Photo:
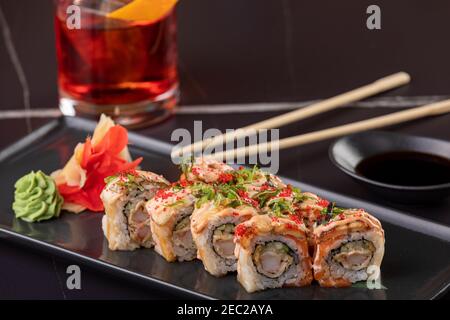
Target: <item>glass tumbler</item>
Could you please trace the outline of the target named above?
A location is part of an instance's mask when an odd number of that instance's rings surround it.
[[[66,115],[96,118],[102,113],[109,115],[119,124],[129,127],[138,127],[154,124],[168,117],[172,112],[178,101],[177,51],[176,38],[176,19],[174,6],[159,19],[143,19],[135,20],[118,18],[111,14],[135,1],[149,1],[147,0],[55,0],[55,23],[58,66],[59,104],[62,113]]]

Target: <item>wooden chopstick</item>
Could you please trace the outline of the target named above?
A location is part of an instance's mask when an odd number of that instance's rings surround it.
[[[344,135],[383,127],[417,119],[429,116],[442,114],[450,112],[450,99],[438,102],[419,107],[369,119],[348,124],[296,136],[285,138],[278,141],[253,145],[249,146],[212,154],[211,156],[219,160],[231,160],[240,157],[255,155],[260,151],[265,152],[269,150],[285,149],[306,144]]]
[[[313,104],[306,107],[283,114],[239,129],[234,131],[196,142],[192,144],[179,149],[175,149],[172,153],[172,157],[181,156],[187,153],[193,153],[200,152],[206,147],[210,148],[248,135],[257,133],[258,130],[265,129],[278,128],[287,124],[324,112],[331,110],[336,108],[368,97],[400,86],[410,82],[410,75],[404,72],[399,72],[380,79],[372,83],[333,97]]]

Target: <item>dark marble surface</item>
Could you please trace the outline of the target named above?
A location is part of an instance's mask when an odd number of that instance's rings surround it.
[[[428,1],[377,1],[382,9],[382,31],[368,31],[365,26],[365,10],[371,2],[356,0],[349,1],[257,0],[234,1],[214,0],[181,0],[178,10],[180,57],[180,73],[183,105],[259,102],[298,101],[323,98],[352,88],[393,72],[404,70],[411,73],[414,81],[408,86],[389,92],[388,96],[450,95],[450,62],[450,43],[445,40],[450,26],[450,3],[444,0]],[[82,290],[67,290],[65,268],[74,262],[43,254],[22,246],[14,245],[0,239],[0,298],[70,299],[75,298],[172,298],[166,293],[152,291],[135,284],[108,277],[95,270],[82,267]],[[0,8],[7,23],[30,89],[31,108],[57,108],[56,68],[51,0],[0,0]],[[332,166],[326,153],[331,141],[324,141],[282,152],[280,174],[328,189],[337,189],[346,194],[371,201],[381,201]],[[203,120],[204,129],[212,127],[222,129],[239,127],[277,114],[276,112],[259,113],[178,115],[156,127],[139,130],[142,134],[168,141],[173,130],[180,127],[192,130],[193,120]],[[391,112],[397,109],[381,108],[344,108],[281,128],[282,137],[311,131]],[[24,109],[23,92],[5,45],[4,38],[0,37],[0,110]],[[450,115],[416,121],[389,128],[394,131],[411,133],[450,140]],[[27,128],[23,119],[0,120],[0,149],[27,134]],[[427,208],[391,206],[450,226],[450,202]],[[31,120],[32,129],[38,128],[50,119]]]

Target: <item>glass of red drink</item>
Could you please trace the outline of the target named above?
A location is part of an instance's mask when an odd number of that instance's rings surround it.
[[[102,113],[107,114],[115,119],[117,123],[130,127],[149,125],[161,121],[170,115],[178,100],[177,54],[176,39],[176,16],[173,8],[157,21],[113,19],[108,14],[134,0],[56,0],[55,24],[58,65],[58,79],[61,111],[66,115],[78,115],[86,117],[96,117]]]

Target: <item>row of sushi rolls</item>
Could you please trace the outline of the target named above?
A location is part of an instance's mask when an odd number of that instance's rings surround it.
[[[171,183],[159,174],[135,168],[122,171],[107,177],[103,188],[99,191],[105,214],[102,219],[102,228],[110,250],[135,250],[139,248],[152,248],[168,262],[186,262],[199,258],[208,274],[219,277],[237,271],[237,279],[248,293],[272,288],[308,286],[315,280],[323,287],[347,287],[356,282],[367,280],[370,266],[380,267],[384,253],[384,233],[380,221],[362,209],[350,209],[337,207],[334,203],[313,194],[284,183],[280,178],[256,167],[233,167],[209,157],[198,157],[182,163],[179,180]]]
[[[384,232],[379,221],[362,209],[343,209],[316,195],[285,184],[276,176],[254,167],[234,169],[228,165],[210,158],[201,157],[183,165],[179,181],[170,184],[163,176],[148,171],[132,170],[110,177],[101,195],[105,210],[102,227],[111,250],[133,250],[141,247],[152,248],[169,262],[201,260],[206,271],[218,277],[237,271],[237,279],[248,292],[287,286],[296,287],[310,285],[314,279],[323,287],[345,287],[368,278],[367,268],[372,265],[380,267],[384,252]]]

